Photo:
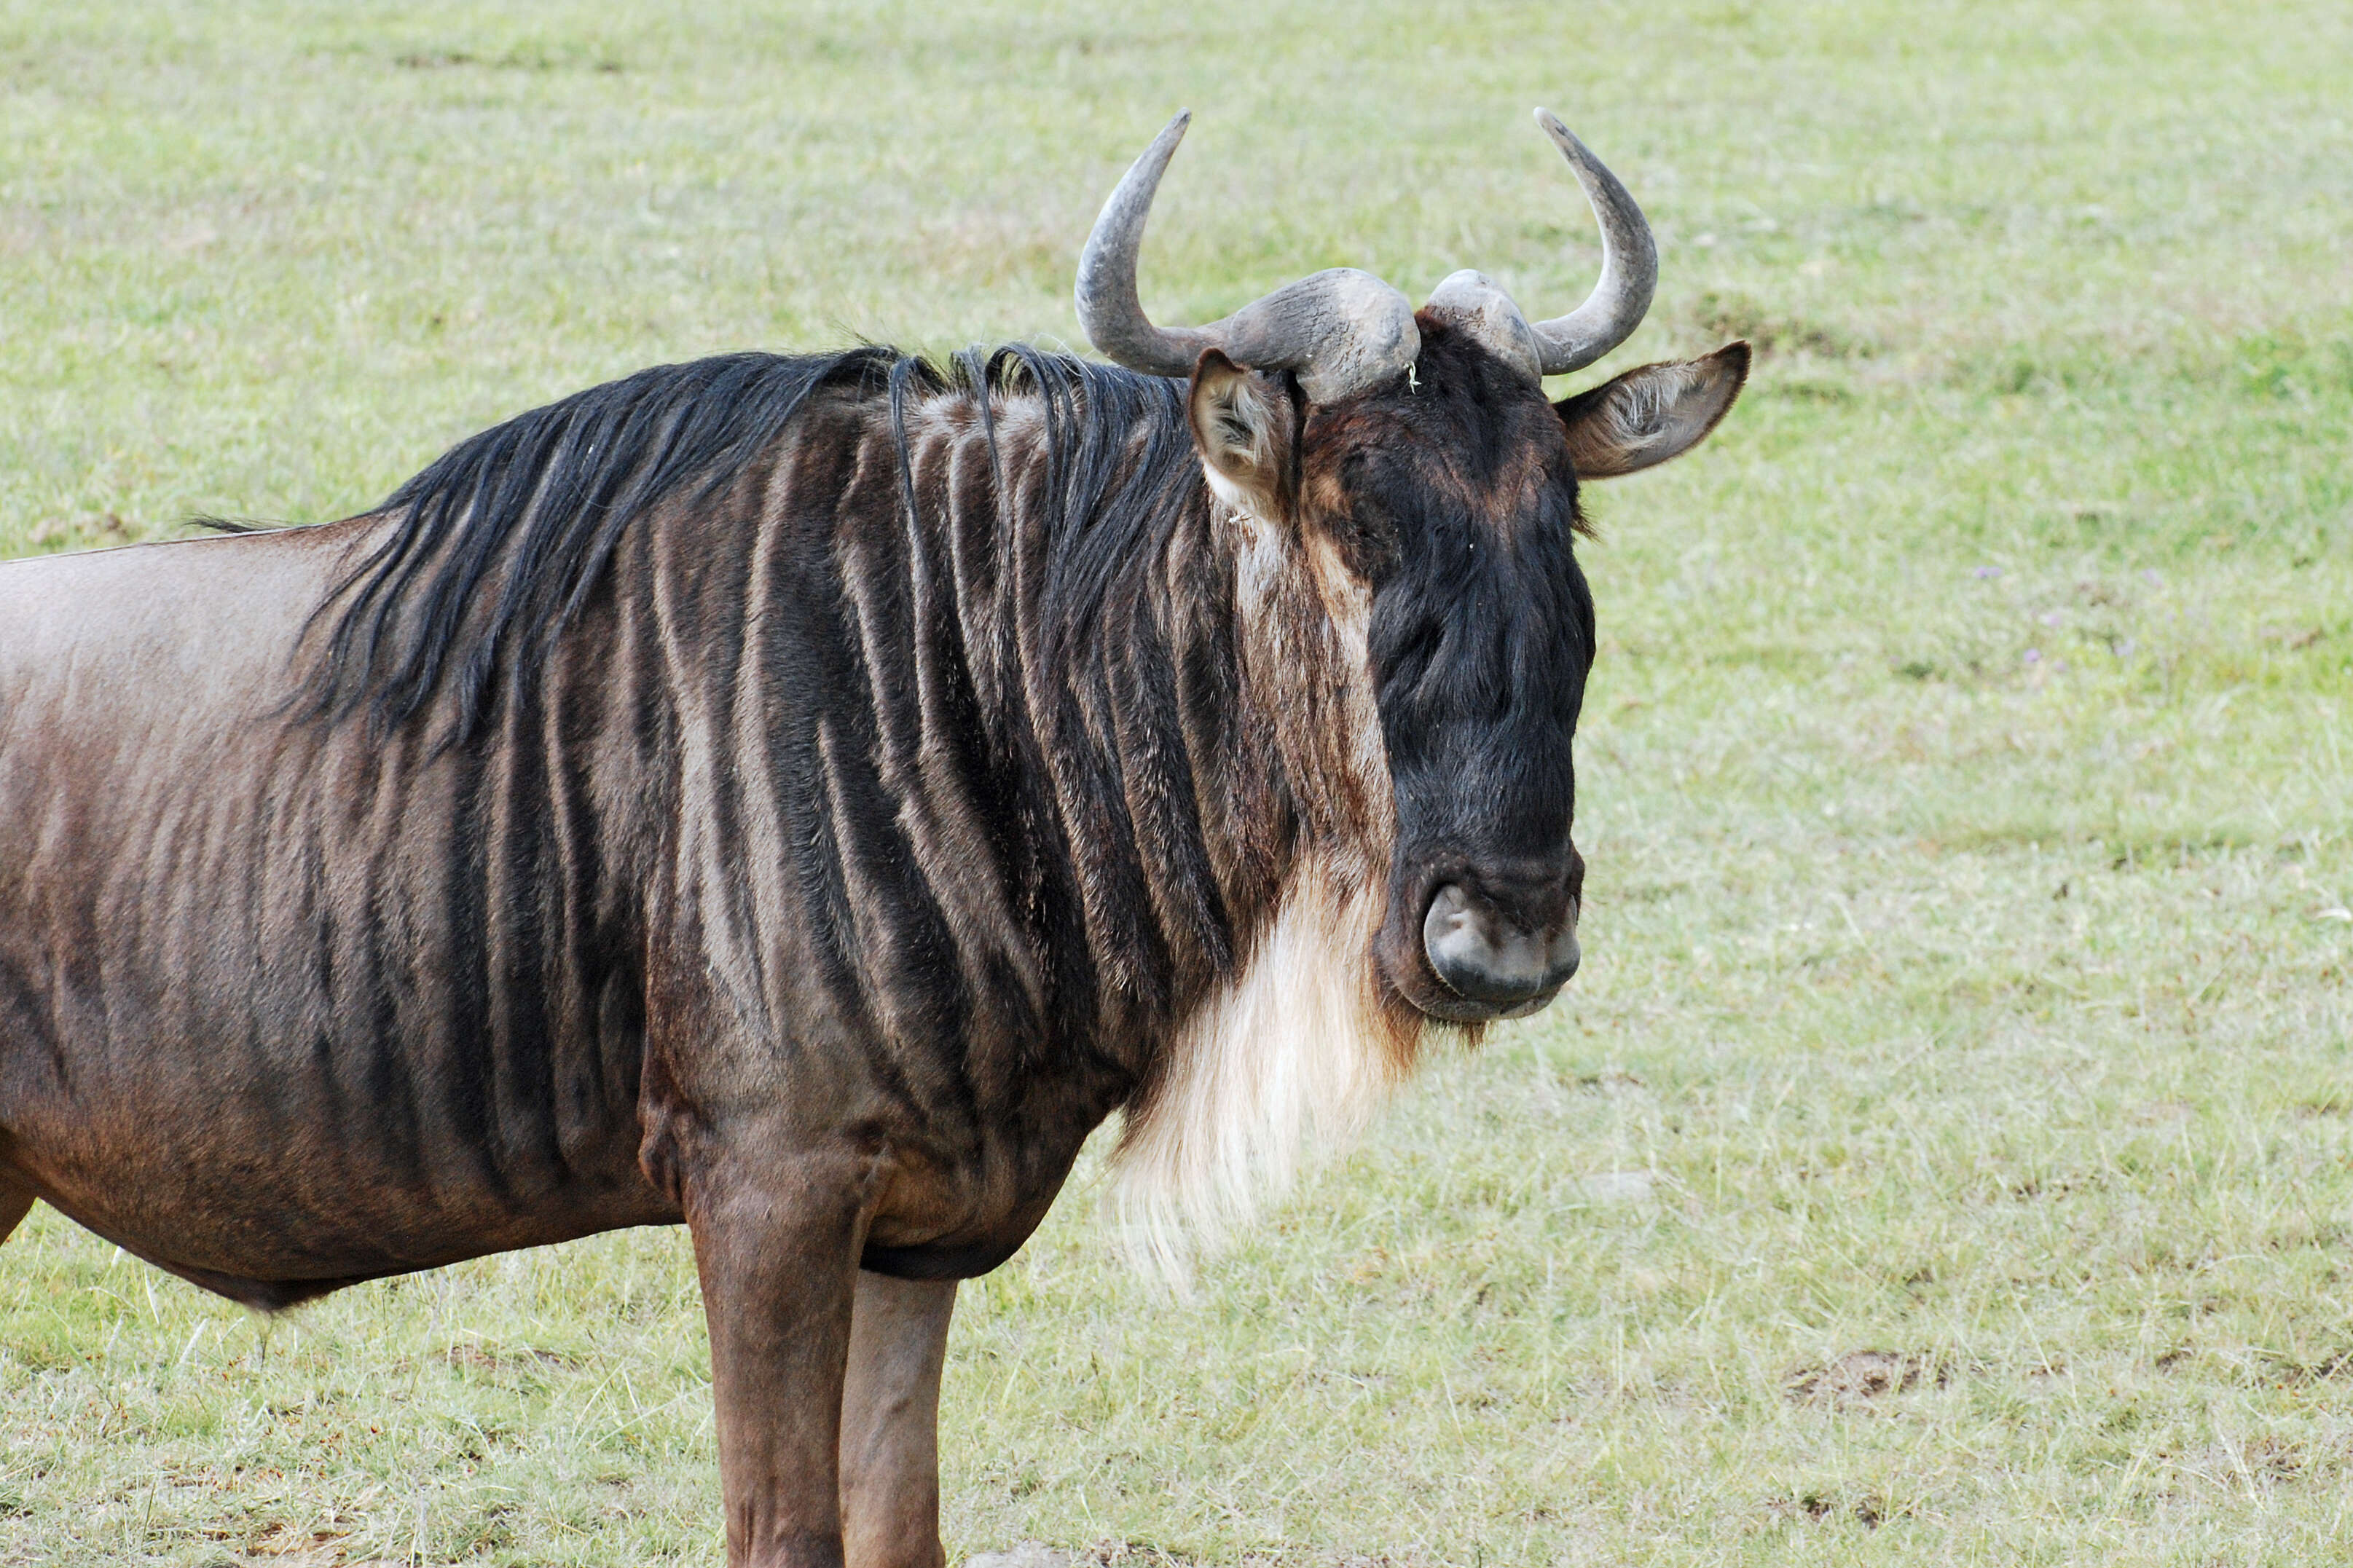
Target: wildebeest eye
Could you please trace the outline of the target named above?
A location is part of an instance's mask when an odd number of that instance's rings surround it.
[[[1388,530],[1352,516],[1342,521],[1336,531],[1336,542],[1350,568],[1368,579],[1383,575],[1394,560]]]
[[[1367,577],[1381,575],[1395,561],[1396,525],[1376,501],[1352,500],[1351,505],[1325,515],[1323,527],[1351,569]]]

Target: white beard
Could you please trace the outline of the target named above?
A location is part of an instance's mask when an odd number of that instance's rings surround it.
[[[1395,1029],[1375,995],[1369,947],[1382,912],[1383,890],[1367,880],[1346,894],[1312,853],[1293,869],[1273,918],[1236,974],[1219,986],[1179,1031],[1172,1046],[1167,1077],[1127,1122],[1114,1157],[1111,1203],[1132,1260],[1183,1294],[1189,1287],[1191,1258],[1290,1189],[1310,1143],[1343,1147],[1360,1132],[1410,1069],[1410,1047],[1399,1050]]]

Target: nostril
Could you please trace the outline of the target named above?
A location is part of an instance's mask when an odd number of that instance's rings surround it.
[[[1547,967],[1547,988],[1556,987],[1566,983],[1577,973],[1581,963],[1581,950],[1573,923],[1556,937],[1550,946]]]
[[[1425,937],[1432,940],[1453,940],[1471,935],[1474,914],[1470,895],[1459,885],[1448,884],[1440,888],[1433,896],[1425,921]]]

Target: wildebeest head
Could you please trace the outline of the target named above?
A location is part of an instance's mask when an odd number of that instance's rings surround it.
[[[1206,328],[1162,329],[1147,320],[1136,298],[1135,260],[1153,194],[1188,121],[1180,113],[1131,169],[1104,207],[1080,266],[1080,315],[1097,348],[1130,367],[1190,378],[1190,420],[1210,484],[1225,499],[1335,562],[1370,604],[1364,639],[1396,810],[1386,913],[1370,954],[1386,988],[1428,1016],[1462,1024],[1525,1015],[1545,1006],[1577,969],[1584,864],[1571,839],[1575,778],[1571,742],[1595,647],[1591,596],[1575,557],[1579,480],[1633,472],[1688,450],[1719,422],[1745,383],[1749,350],[1738,342],[1697,360],[1645,366],[1554,405],[1544,396],[1541,377],[1583,368],[1625,341],[1644,316],[1655,284],[1655,250],[1643,216],[1620,183],[1548,112],[1537,117],[1573,167],[1602,225],[1605,265],[1592,296],[1570,315],[1531,324],[1502,289],[1474,271],[1454,273],[1417,313],[1399,292],[1372,275],[1341,268],[1298,281]]]

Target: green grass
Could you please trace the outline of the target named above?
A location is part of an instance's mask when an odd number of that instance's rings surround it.
[[[1768,346],[1747,399],[1698,456],[1594,494],[1603,540],[1586,553],[1605,630],[1581,742],[1588,967],[1549,1015],[1429,1074],[1374,1135],[1171,1303],[1124,1271],[1083,1190],[1015,1263],[965,1292],[946,1390],[947,1530],[959,1554],[1034,1536],[1123,1562],[2311,1563],[2353,1539],[2353,14],[2340,5],[1621,4],[1138,6],[215,6],[0,1],[0,552],[170,535],[195,511],[316,521],[364,506],[462,433],[639,364],[734,347],[1075,340],[1069,274],[1095,204],[1170,110],[1199,111],[1147,247],[1146,301],[1197,319],[1324,264],[1368,265],[1414,292],[1475,263],[1547,312],[1582,297],[1594,235],[1528,109],[1553,106],[1627,177],[1662,239],[1660,303],[1619,364],[1746,334]],[[718,1561],[718,1514],[702,1330],[681,1235],[631,1234],[353,1290],[270,1325],[197,1294],[40,1212],[0,1255],[0,1563]]]

